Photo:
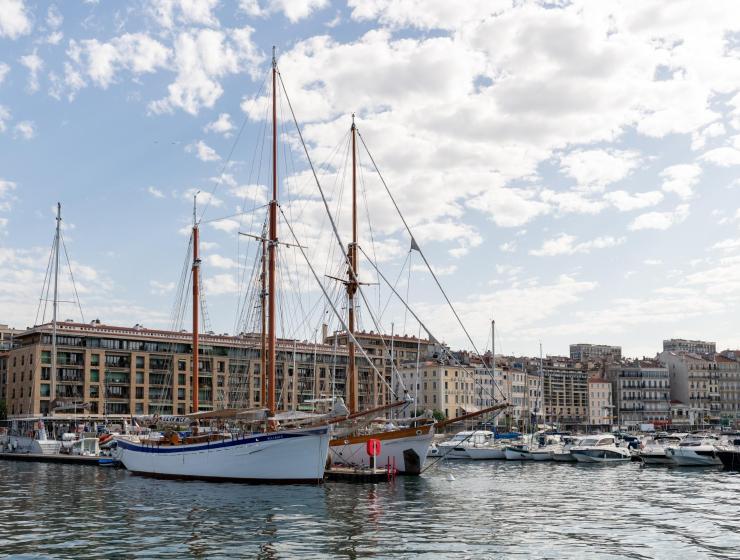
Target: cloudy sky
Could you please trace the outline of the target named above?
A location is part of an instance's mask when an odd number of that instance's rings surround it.
[[[344,237],[347,233],[345,148],[351,113],[405,216],[479,347],[485,347],[490,318],[497,319],[497,351],[535,355],[540,340],[546,353],[566,353],[571,342],[621,344],[628,355],[653,355],[668,336],[716,340],[721,347],[740,346],[740,7],[737,2],[652,1],[630,2],[383,0],[240,0],[166,0],[53,2],[0,0],[0,322],[23,328],[35,322],[54,228],[53,206],[63,203],[64,235],[85,317],[113,324],[169,327],[187,243],[193,193],[199,190],[209,327],[222,333],[241,329],[238,310],[253,306],[244,295],[256,249],[238,231],[259,233],[270,168],[258,155],[265,142],[266,83],[272,45],[277,45],[280,71],[312,157],[322,168],[321,178]],[[361,241],[439,338],[455,346],[470,347],[421,263],[369,164],[367,153],[361,153]],[[281,96],[281,196],[284,208],[321,274],[340,269],[322,207]],[[285,314],[305,311],[308,321],[289,320],[283,332],[309,338],[320,320],[319,292],[293,248],[284,249]],[[379,319],[384,328],[414,332],[418,327],[393,301]],[[388,296],[368,273],[367,297],[378,318]],[[79,318],[74,306],[62,304],[64,317]],[[72,298],[69,282],[63,279],[63,300]],[[375,328],[368,312],[363,313],[363,327]]]

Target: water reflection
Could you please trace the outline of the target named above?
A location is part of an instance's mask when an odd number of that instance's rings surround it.
[[[698,557],[737,557],[740,549],[740,475],[712,469],[640,468],[637,464],[601,465],[478,463],[450,462],[422,477],[374,485],[332,483],[321,486],[257,486],[155,480],[133,476],[123,471],[73,466],[0,462],[0,555],[32,555],[77,558],[121,557],[152,558],[344,558],[434,556],[458,558],[497,556],[653,558]],[[446,479],[447,471],[456,477],[452,483]]]

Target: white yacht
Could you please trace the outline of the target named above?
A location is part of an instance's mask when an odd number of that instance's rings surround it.
[[[494,436],[493,432],[485,430],[478,430],[476,431],[463,431],[458,433],[451,439],[437,445],[438,453],[440,456],[444,456],[450,459],[469,459],[472,457],[468,453],[468,449],[478,446],[484,446],[490,443]]]
[[[505,460],[505,445],[499,442],[495,442],[492,438],[492,440],[484,444],[468,447],[466,451],[470,459],[479,460]]]
[[[718,438],[713,435],[699,434],[701,435],[691,435],[686,438],[675,447],[668,448],[666,451],[667,456],[672,460],[675,465],[682,466],[715,466],[723,464],[716,453],[715,447],[719,442]]]
[[[679,435],[670,435],[666,434],[656,436],[646,441],[643,448],[638,451],[637,455],[644,464],[653,465],[669,465],[674,464],[672,459],[667,453],[668,449],[678,446],[683,438]]]
[[[615,436],[611,435],[597,435],[585,437],[579,444],[571,449],[571,453],[578,462],[595,463],[627,462],[631,460],[631,455],[628,449],[617,446]]]

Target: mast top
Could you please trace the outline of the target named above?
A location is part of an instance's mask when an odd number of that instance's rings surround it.
[[[352,116],[352,129],[356,128],[355,127],[355,114],[353,111]]]
[[[276,68],[276,46],[273,45],[272,50],[272,65],[273,69]]]
[[[200,192],[200,190],[198,190],[193,196],[193,228],[197,227],[197,212],[196,207],[197,201],[197,197]]]

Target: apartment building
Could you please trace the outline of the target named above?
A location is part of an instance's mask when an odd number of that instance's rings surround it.
[[[621,346],[600,345],[580,343],[570,345],[570,359],[582,362],[597,361],[601,362],[605,361],[612,362],[621,362],[622,352]]]
[[[692,425],[717,424],[721,423],[721,404],[719,363],[715,358],[714,354],[700,354],[685,352],[664,351],[657,356],[661,362],[666,365],[670,373],[671,391],[671,398],[688,406],[689,421]],[[729,361],[721,363],[726,367],[730,366]],[[729,375],[732,371],[726,368],[725,372]]]
[[[588,380],[588,424],[592,426],[610,426],[613,422],[612,384],[608,379],[600,377],[590,377]]]
[[[697,340],[674,339],[663,340],[663,352],[678,352],[692,353],[701,355],[706,354],[716,354],[716,343]]]
[[[11,349],[14,345],[14,341],[16,336],[22,333],[23,331],[9,327],[7,324],[0,324],[0,352],[7,351]]]
[[[40,325],[14,337],[19,346],[9,351],[5,389],[8,415],[14,417],[70,412],[94,415],[183,414],[191,412],[192,362],[190,333],[94,324],[58,323],[57,379],[51,380],[51,325]],[[226,407],[261,407],[260,340],[256,335],[233,336],[206,334],[200,336],[199,363],[199,410]],[[282,410],[308,408],[307,400],[345,394],[346,348],[279,339],[277,348],[276,385],[278,408]],[[369,394],[361,394],[361,400],[368,401]]]
[[[722,355],[716,355],[715,358],[717,365],[720,400],[720,419],[722,424],[726,426],[732,426],[736,428],[740,428],[740,355],[736,355],[732,353],[734,357],[730,357],[724,351]]]
[[[619,425],[634,426],[644,423],[651,423],[658,426],[669,424],[671,419],[670,401],[671,397],[671,381],[668,369],[659,362],[654,360],[636,360],[612,365],[607,368],[607,377],[612,385],[612,394],[615,420]]]

